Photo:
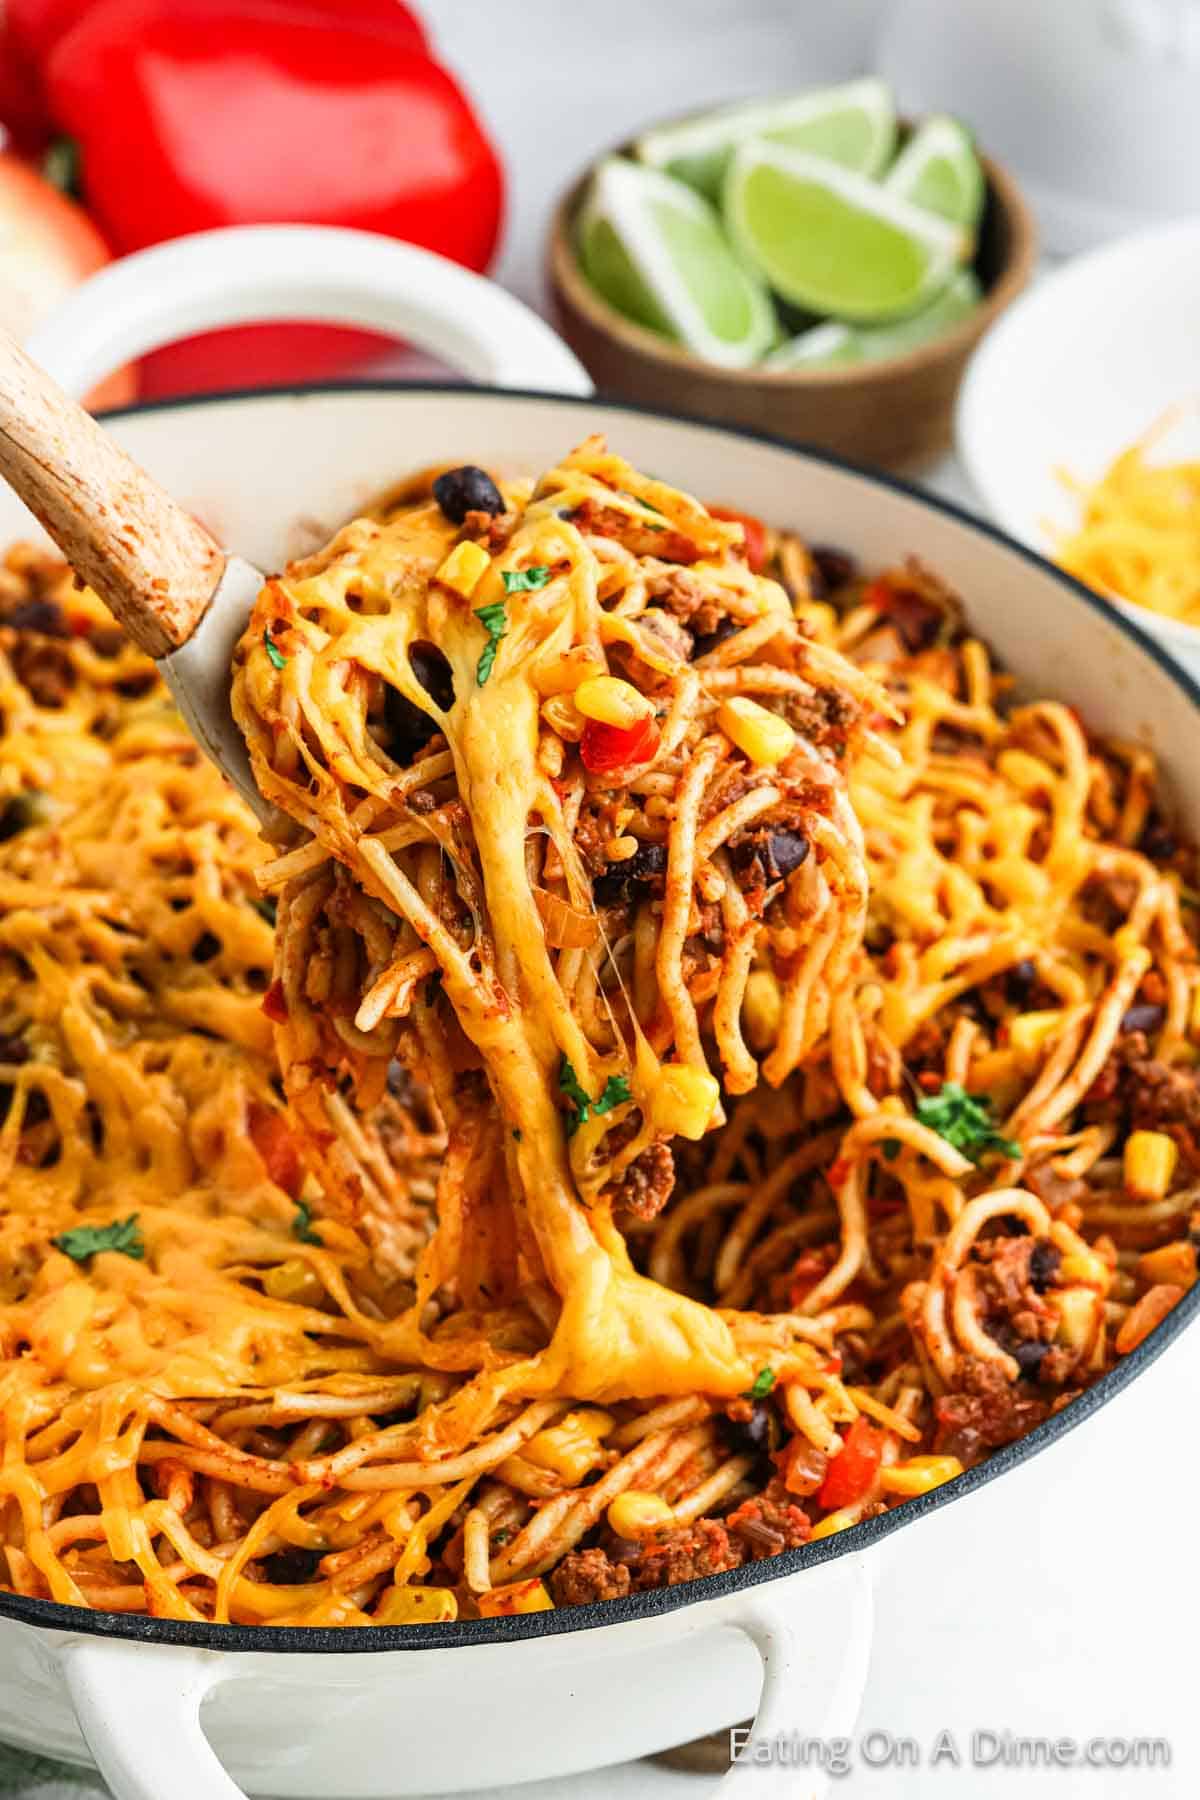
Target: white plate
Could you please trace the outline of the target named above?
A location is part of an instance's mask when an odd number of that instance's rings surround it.
[[[1174,409],[1183,410],[1156,456],[1200,457],[1200,219],[1137,234],[1071,263],[1017,302],[987,335],[968,369],[957,407],[957,445],[967,472],[995,520],[1009,533],[1044,553],[1052,553],[1056,531],[1071,528],[1078,516],[1078,504],[1059,478],[1058,470],[1088,481],[1100,475],[1114,456]],[[1126,609],[1195,671],[1200,670],[1200,628],[1172,623],[1138,607]]]

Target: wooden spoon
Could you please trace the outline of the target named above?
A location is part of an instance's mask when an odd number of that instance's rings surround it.
[[[117,446],[110,436],[4,333],[0,332],[0,473],[33,512],[80,577],[98,593],[134,642],[155,660],[197,742],[262,818],[270,811],[255,786],[244,742],[233,720],[230,703],[232,655],[265,577],[247,562],[222,550],[206,530]]]

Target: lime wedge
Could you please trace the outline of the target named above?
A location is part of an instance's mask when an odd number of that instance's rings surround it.
[[[667,175],[612,157],[599,166],[580,218],[578,242],[581,266],[594,287],[620,312],[653,330],[673,338],[707,360],[731,367],[745,367],[755,362],[778,337],[774,309],[765,288],[733,253],[713,209],[689,187]]]
[[[983,209],[986,183],[969,131],[957,120],[947,115],[935,115],[926,120],[912,136],[887,174],[884,185],[891,192],[974,233]]]
[[[970,270],[959,270],[932,303],[916,314],[889,326],[853,327],[831,321],[806,330],[774,349],[764,360],[764,367],[780,370],[839,367],[881,361],[900,356],[944,334],[977,306],[983,294],[976,276]]]
[[[798,96],[731,107],[648,132],[638,140],[634,149],[639,161],[677,176],[717,203],[732,148],[749,137],[762,137],[814,153],[865,175],[880,175],[895,151],[896,122],[893,98],[887,83],[872,77]]]
[[[917,312],[945,286],[969,245],[963,231],[864,177],[818,157],[758,139],[740,145],[731,160],[724,189],[724,215],[735,246],[783,298],[810,311],[856,323],[884,323]]]
[[[803,331],[771,351],[764,360],[764,367],[781,371],[835,367],[857,363],[862,360],[857,341],[858,334],[849,326],[835,321],[827,321]]]

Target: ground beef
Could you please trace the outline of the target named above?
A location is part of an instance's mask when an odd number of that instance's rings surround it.
[[[981,1460],[992,1449],[1020,1438],[1046,1417],[1051,1409],[1045,1401],[1029,1396],[1028,1391],[1008,1382],[1002,1371],[993,1364],[968,1357],[965,1362],[961,1388],[937,1399],[933,1405],[936,1422],[935,1451],[956,1455],[968,1466]]]
[[[1200,1170],[1200,1070],[1172,1066],[1151,1057],[1145,1032],[1134,1030],[1119,1038],[1087,1097],[1086,1108],[1089,1118],[1118,1118],[1126,1129],[1160,1130],[1172,1136],[1191,1171]]]
[[[583,532],[614,539],[636,555],[672,563],[689,564],[699,559],[700,552],[697,546],[682,533],[671,528],[656,528],[647,522],[641,522],[621,509],[606,507],[588,498],[567,517]]]
[[[741,1543],[732,1539],[726,1527],[714,1520],[701,1518],[694,1523],[651,1539],[643,1549],[632,1574],[632,1584],[635,1591],[670,1586],[716,1574],[738,1567],[746,1560],[746,1553]]]
[[[630,1214],[641,1220],[651,1220],[658,1216],[669,1199],[675,1183],[674,1159],[669,1144],[657,1141],[643,1150],[625,1170],[611,1194],[614,1211]]]
[[[39,706],[56,709],[63,706],[74,686],[75,676],[68,649],[57,639],[33,634],[16,636],[10,648],[6,645],[16,677],[27,689]]]
[[[1023,1373],[1035,1374],[1042,1357],[1021,1354],[1021,1345],[1046,1345],[1054,1335],[1057,1320],[1031,1275],[1035,1247],[1055,1251],[1052,1244],[1039,1245],[1030,1235],[986,1239],[976,1245],[976,1259],[982,1266],[979,1272],[979,1291],[983,1303],[985,1328],[1021,1363]],[[1048,1269],[1044,1255],[1038,1262],[1043,1279]]]
[[[780,697],[776,708],[800,734],[818,746],[839,748],[843,746],[850,731],[859,718],[861,710],[859,703],[850,696],[839,691],[815,688],[811,693],[790,693]]]
[[[684,569],[674,569],[650,578],[647,588],[648,597],[657,602],[689,631],[696,640],[720,639],[732,633],[726,630],[727,616],[703,585]]]
[[[812,1523],[807,1514],[791,1500],[780,1482],[773,1480],[762,1494],[747,1500],[727,1516],[725,1524],[732,1537],[741,1542],[752,1559],[758,1560],[804,1544],[811,1534]]]
[[[583,1605],[626,1597],[631,1589],[631,1571],[625,1563],[612,1561],[603,1549],[596,1547],[567,1554],[550,1575],[549,1584],[553,1602],[559,1607]]]

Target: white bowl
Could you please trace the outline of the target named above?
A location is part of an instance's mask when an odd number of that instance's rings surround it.
[[[1058,470],[1088,481],[1100,475],[1113,457],[1174,408],[1185,409],[1158,452],[1175,458],[1200,456],[1200,218],[1136,234],[1072,262],[1015,303],[983,341],[967,372],[957,407],[957,448],[971,481],[1002,528],[1034,548],[1052,556],[1057,532],[1071,527],[1078,518],[1078,502],[1059,478]],[[1118,603],[1194,672],[1200,672],[1200,628],[1171,621],[1144,608]]]

